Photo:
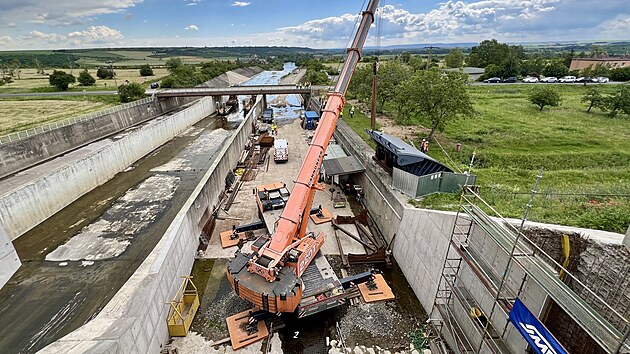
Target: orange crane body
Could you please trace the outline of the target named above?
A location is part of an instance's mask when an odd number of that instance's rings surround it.
[[[318,182],[320,169],[328,146],[345,102],[344,96],[355,68],[361,57],[361,50],[366,40],[369,28],[374,21],[374,14],[378,5],[379,0],[370,0],[367,9],[362,14],[362,19],[351,47],[347,49],[348,54],[334,91],[330,93],[306,156],[299,172],[292,191],[271,238],[262,244],[255,247],[253,255],[247,255],[237,252],[235,258],[228,263],[228,279],[239,296],[251,302],[257,307],[270,312],[294,312],[302,296],[301,276],[325,241],[325,233],[307,234],[306,230],[315,191],[324,189]]]

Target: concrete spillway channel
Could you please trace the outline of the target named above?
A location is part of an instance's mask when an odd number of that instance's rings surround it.
[[[102,309],[146,258],[214,160],[223,143],[232,133],[222,128],[221,120],[213,115],[203,119],[175,138],[132,165],[109,181],[86,194],[14,241],[15,248],[24,264],[0,292],[0,353],[34,352],[76,329],[99,313]],[[128,131],[113,137],[84,147],[82,151],[73,152],[77,156],[123,137]]]

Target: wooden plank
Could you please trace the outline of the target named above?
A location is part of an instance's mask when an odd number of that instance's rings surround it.
[[[374,282],[376,285],[376,289],[372,290],[368,289],[367,283],[362,283],[358,285],[360,291],[363,298],[366,303],[381,301],[393,300],[395,297],[391,289],[386,282],[381,274],[376,274],[375,277]]]
[[[344,251],[342,247],[342,246],[337,230],[334,230],[335,236],[339,251],[342,261],[343,266],[342,270],[342,278],[343,278],[347,277],[347,273],[346,271],[344,276],[343,274],[345,270],[344,268],[349,268],[349,264],[347,256]]]
[[[248,323],[250,310],[247,310],[227,318],[226,319],[227,325],[230,336],[231,343],[234,350],[242,348],[254,343],[267,337],[269,333],[264,321],[259,321],[257,324],[257,332],[249,334],[247,332],[246,327]]]

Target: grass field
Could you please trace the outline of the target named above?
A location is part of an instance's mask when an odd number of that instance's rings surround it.
[[[438,134],[437,138],[445,149],[443,153],[434,141],[428,154],[456,169],[464,170],[475,150],[477,154],[473,170],[477,176],[482,196],[506,217],[518,217],[522,215],[540,166],[545,166],[540,188],[541,195],[537,197],[529,216],[530,220],[591,228],[624,233],[630,222],[630,117],[610,118],[598,111],[588,114],[580,99],[589,87],[566,85],[553,86],[564,96],[561,107],[547,108],[541,112],[526,99],[530,86],[524,85],[496,86],[473,86],[470,90],[478,116],[449,124],[443,133]],[[419,206],[438,209],[455,210],[459,197],[455,195],[433,195],[416,202]],[[370,124],[357,122],[352,126],[357,131]],[[461,152],[455,152],[455,143],[463,144]],[[613,91],[616,86],[606,85],[602,90]]]
[[[116,96],[99,97],[93,96],[88,97],[74,96],[66,96],[58,99],[54,98],[40,99],[25,98],[15,99],[0,99],[0,135],[3,135],[18,131],[29,129],[38,126],[50,123],[100,110],[119,104]]]
[[[130,82],[137,82],[147,86],[151,83],[158,81],[169,73],[165,68],[153,68],[154,76],[144,77],[140,76],[139,69],[115,69],[116,75],[116,80],[102,80],[97,78],[96,73],[97,69],[88,69],[88,72],[97,80],[95,85],[86,87],[80,86],[76,83],[70,86],[70,91],[95,90],[116,90],[115,83],[121,84],[127,80]],[[22,69],[20,75],[21,79],[0,87],[0,93],[50,92],[58,90],[49,85],[48,76],[35,73],[37,69]],[[77,77],[83,69],[60,69]],[[48,74],[54,70],[44,70]]]

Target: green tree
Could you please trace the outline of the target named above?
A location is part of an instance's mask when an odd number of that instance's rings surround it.
[[[409,62],[411,58],[411,54],[408,52],[406,51],[401,54],[401,61],[405,64],[409,63]]]
[[[630,81],[630,67],[624,67],[622,68],[616,68],[612,70],[611,71],[610,75],[610,79],[614,81],[618,81],[623,82]]]
[[[521,75],[530,75],[539,76],[542,72],[545,66],[545,62],[541,55],[535,55],[522,62],[521,69]]]
[[[145,93],[144,88],[138,83],[132,83],[120,85],[118,89],[118,93],[120,101],[124,103],[133,101],[143,97]]]
[[[377,112],[382,112],[385,104],[390,101],[395,97],[397,87],[412,74],[408,66],[394,60],[390,60],[380,64],[377,80]],[[371,86],[372,76],[369,79],[369,91],[371,97]]]
[[[140,75],[144,77],[148,76],[152,76],[154,75],[153,70],[148,64],[146,65],[142,65],[140,68]]]
[[[399,115],[415,116],[429,123],[431,128],[429,139],[431,139],[436,131],[441,131],[447,123],[459,118],[471,116],[474,112],[472,103],[466,87],[467,76],[458,72],[443,73],[437,70],[433,69],[417,72],[409,79],[399,85],[396,99],[399,105]]]
[[[169,72],[172,73],[178,68],[184,65],[180,57],[175,57],[167,60],[165,64],[166,67]]]
[[[54,86],[61,90],[67,90],[69,85],[76,82],[76,78],[72,75],[65,73],[67,72],[54,70],[52,74],[49,75],[49,82],[51,86]]]
[[[356,68],[352,77],[349,87],[348,91],[358,99],[363,100],[368,100],[371,96],[371,84],[373,73],[371,65],[364,65]]]
[[[499,66],[495,64],[490,64],[484,69],[484,73],[479,79],[480,81],[489,78],[495,77],[499,77],[502,75],[502,71],[503,69]]]
[[[113,79],[115,76],[115,72],[111,69],[107,67],[99,67],[96,74],[99,79]]]
[[[96,79],[91,75],[89,73],[87,69],[86,69],[80,73],[77,80],[81,86],[87,86],[94,85],[96,81]]]
[[[611,74],[610,66],[602,63],[599,63],[592,67],[592,71],[591,76],[594,77],[607,77]]]
[[[464,61],[464,55],[463,53],[460,49],[456,48],[455,49],[451,49],[447,55],[445,57],[445,63],[448,68],[458,68],[463,67]]]
[[[484,68],[491,64],[500,65],[503,60],[509,55],[510,51],[509,45],[503,43],[499,43],[495,38],[491,40],[483,40],[478,46],[474,46],[471,50],[471,54],[467,57],[467,64],[470,66]]]
[[[630,115],[630,85],[625,84],[623,85],[619,85],[618,90],[612,95],[606,98],[606,108],[610,111],[609,116],[613,117],[617,116],[619,112],[621,112],[627,115]]]
[[[587,110],[587,113],[590,113],[591,109],[594,108],[606,109],[606,105],[607,101],[605,97],[596,89],[591,89],[582,97],[581,102],[590,104]]]
[[[562,100],[560,95],[556,91],[549,87],[540,87],[531,91],[527,99],[532,103],[540,107],[541,112],[545,106],[558,106]]]
[[[566,66],[562,63],[558,61],[554,61],[554,62],[548,64],[543,70],[543,75],[547,77],[559,77],[566,76],[568,73],[568,67]]]
[[[423,70],[427,69],[427,63],[422,56],[418,55],[415,55],[410,58],[408,64],[412,69],[413,67],[413,71]]]

